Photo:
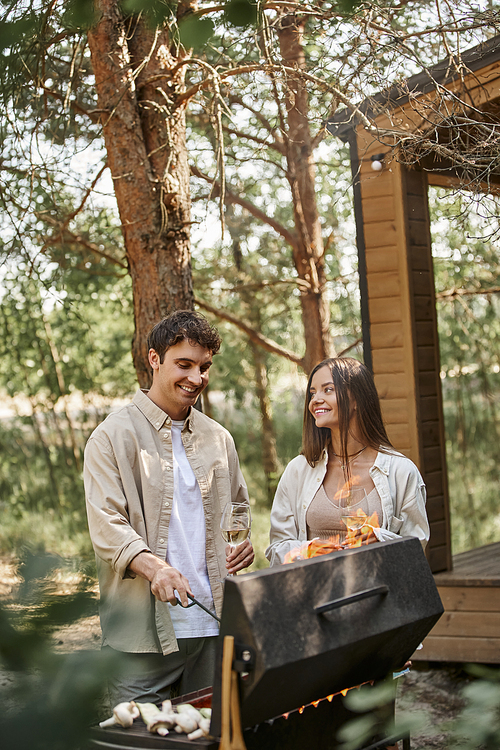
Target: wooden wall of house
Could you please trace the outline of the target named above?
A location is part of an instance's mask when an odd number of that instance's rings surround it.
[[[500,541],[486,546],[456,555],[453,560],[453,571],[440,573],[434,576],[444,606],[445,612],[424,641],[422,650],[416,651],[411,660],[463,662],[472,662],[500,664]]]
[[[369,323],[372,366],[390,439],[394,445],[419,466],[427,486],[431,538],[428,548],[428,558],[433,572],[451,569],[451,555],[444,429],[441,398],[439,352],[427,196],[427,185],[424,173],[407,169],[386,157],[382,171],[374,172],[371,167],[371,156],[382,151],[380,143],[364,130],[358,129],[356,146],[359,160],[358,210],[362,212],[362,223],[358,225],[358,245],[365,257],[367,298],[365,302]]]
[[[428,557],[446,611],[425,640],[423,649],[412,655],[414,660],[481,662],[500,665],[500,543],[455,555],[452,567],[444,431],[441,397],[439,354],[427,195],[427,184],[464,188],[460,173],[454,166],[428,159],[424,162],[428,172],[410,171],[391,160],[391,147],[402,133],[421,132],[439,118],[443,102],[449,114],[450,99],[444,99],[441,89],[418,95],[418,86],[409,85],[412,96],[390,104],[378,99],[377,129],[369,132],[359,125],[354,131],[351,117],[342,120],[337,135],[350,142],[355,184],[355,202],[364,329],[370,342],[370,356],[389,434],[394,445],[418,465],[426,481],[431,532]],[[496,118],[500,109],[500,58],[488,59],[487,65],[474,65],[473,72],[443,84],[473,106]],[[373,172],[371,156],[385,152],[383,171]],[[500,179],[483,186],[486,191],[499,191]],[[390,135],[392,128],[397,135],[394,141]]]

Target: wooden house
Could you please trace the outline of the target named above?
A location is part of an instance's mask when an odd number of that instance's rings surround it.
[[[481,174],[449,158],[447,149],[458,101],[465,104],[488,125],[500,127],[500,35],[462,54],[461,76],[449,60],[409,79],[406,83],[371,97],[360,106],[358,113],[341,111],[326,125],[332,134],[349,143],[352,167],[365,361],[373,371],[391,441],[419,466],[427,486],[431,537],[428,549],[428,558],[445,607],[445,613],[414,658],[435,661],[464,661],[500,663],[500,542],[452,557],[439,350],[427,188],[431,185],[455,187],[483,181]],[[413,135],[427,132],[428,136],[443,149],[421,149],[413,153],[410,166],[406,166],[400,145],[402,133],[411,144]],[[480,185],[483,190],[496,191],[500,183],[500,172],[488,174],[488,184]]]

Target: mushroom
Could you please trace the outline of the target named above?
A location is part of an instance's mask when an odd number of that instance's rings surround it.
[[[179,733],[185,732],[184,733],[188,734],[194,731],[198,728],[198,722],[190,713],[186,712],[182,712],[175,715],[176,722],[175,731]]]
[[[190,716],[198,723],[203,717],[200,711],[190,704],[186,703],[187,704],[178,704],[176,707],[178,713],[181,714]]]
[[[171,711],[160,710],[155,704],[150,703],[138,704],[140,712],[142,718],[147,727],[148,731],[164,736],[169,733],[169,729],[176,725],[176,715]],[[169,701],[164,701],[162,707],[168,708]]]
[[[155,733],[161,736],[164,736],[168,734],[170,729],[176,725],[176,718],[175,714],[171,713],[158,712],[147,725],[148,732]]]
[[[194,731],[188,734],[188,739],[193,740],[198,739],[204,736],[208,736],[210,728],[210,718],[202,718],[199,723],[199,727]]]
[[[171,700],[164,700],[162,703],[162,709],[161,709],[163,713],[173,713],[173,709]]]
[[[102,728],[118,724],[124,727],[128,727],[132,725],[135,718],[137,718],[140,714],[138,707],[134,701],[118,703],[113,709],[113,716],[108,719],[101,722],[98,724]]]

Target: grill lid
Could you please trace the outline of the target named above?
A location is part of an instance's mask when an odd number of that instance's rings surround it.
[[[221,657],[223,636],[233,635],[240,670],[248,666],[248,676],[240,680],[242,726],[249,727],[345,689],[370,680],[380,679],[403,666],[442,614],[443,608],[434,580],[419,540],[408,538],[365,546],[226,579],[219,644]],[[211,733],[220,735],[220,657],[215,674]]]

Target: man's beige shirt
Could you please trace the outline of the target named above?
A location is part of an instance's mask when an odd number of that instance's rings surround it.
[[[90,535],[95,549],[100,591],[100,613],[103,643],[121,651],[169,653],[179,650],[169,612],[170,604],[157,601],[151,593],[149,582],[132,574],[127,567],[139,552],[148,551],[166,560],[169,524],[173,497],[173,462],[170,417],[151,401],[145,393],[139,390],[131,403],[112,414],[92,433],[85,450],[84,477]],[[248,502],[248,495],[232,437],[220,424],[192,408],[181,433],[186,454],[200,487],[206,521],[206,557],[208,573],[217,614],[221,613],[223,589],[220,579],[225,578],[225,544],[220,533],[221,512],[228,501]]]

